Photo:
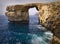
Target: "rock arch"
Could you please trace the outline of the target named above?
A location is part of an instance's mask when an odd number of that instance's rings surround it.
[[[6,10],[9,12],[6,12],[6,16],[8,16],[8,20],[11,21],[21,21],[26,22],[24,21],[29,22],[29,13],[28,12],[29,8],[37,7],[35,8],[38,10],[39,10],[38,7],[39,4],[40,6],[40,3],[33,3],[31,4],[26,4],[22,5],[24,4],[21,5],[17,5],[7,6]]]
[[[50,29],[53,33],[54,34],[53,39],[54,37],[53,42],[52,44],[60,44],[60,2],[51,2],[53,3],[41,4],[43,3],[38,3],[26,4],[22,5],[24,4],[21,5],[18,5],[8,6],[6,10],[9,12],[6,12],[6,16],[7,16],[9,21],[18,21],[29,22],[29,16],[28,9],[34,7],[38,8],[36,9],[39,10],[39,15],[40,13],[39,17],[40,21],[41,24],[48,28],[50,28]]]

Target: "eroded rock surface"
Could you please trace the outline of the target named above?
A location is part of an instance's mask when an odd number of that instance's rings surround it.
[[[41,3],[31,3],[33,4],[28,4],[16,5],[7,6],[6,11],[7,9],[6,16],[7,16],[9,21],[20,21],[25,22],[29,22],[29,13],[28,12],[29,8],[36,7],[37,11],[38,9],[38,5]]]
[[[40,12],[40,16],[39,17],[40,17],[40,21],[43,26],[47,27],[49,29],[53,32],[54,36],[55,43],[54,44],[60,44],[60,2],[52,2],[52,3],[44,4],[42,5],[42,7],[40,7],[40,11],[39,12]],[[57,42],[57,39],[59,39]],[[56,36],[56,37],[55,36]],[[59,42],[58,41],[59,41]],[[57,43],[58,42],[58,43]]]
[[[39,16],[40,22],[42,25],[46,27],[52,31],[54,35],[53,38],[53,43],[51,44],[60,44],[60,2],[53,2],[51,3],[45,3],[47,4],[37,3],[30,4],[18,5],[8,6],[6,10],[9,12],[6,12],[6,16],[7,16],[9,21],[21,21],[26,22],[24,21],[28,22],[29,20],[29,16],[28,9],[34,7],[38,8],[36,9],[39,10],[39,14],[41,14]]]

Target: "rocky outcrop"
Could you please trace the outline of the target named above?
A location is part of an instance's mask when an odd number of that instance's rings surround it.
[[[59,38],[55,36],[53,36],[52,44],[60,44],[60,38]]]
[[[20,21],[25,22],[29,22],[29,13],[28,12],[29,8],[36,7],[37,11],[38,9],[38,7],[39,3],[34,3],[30,4],[26,4],[18,5],[7,6],[6,10],[9,12],[6,12],[6,16],[7,16],[9,21]]]
[[[16,13],[14,12],[6,12],[6,16],[8,16],[8,20],[11,21],[21,21],[22,23],[22,21],[26,22],[24,21],[28,22],[29,21],[29,17],[28,12],[24,12],[18,11]]]
[[[29,16],[28,9],[33,7],[37,7],[35,8],[40,11],[39,12],[40,16],[39,14],[40,23],[44,26],[52,31],[54,36],[53,35],[53,39],[52,44],[60,44],[60,2],[54,2],[50,3],[45,3],[47,4],[38,3],[26,4],[22,5],[24,4],[20,5],[16,5],[8,6],[6,10],[9,12],[6,12],[6,16],[7,16],[9,21],[19,21],[28,22],[29,20]]]
[[[19,6],[17,5],[13,6],[8,6],[6,10],[9,12],[6,12],[6,16],[7,16],[9,21],[16,21],[25,22],[29,22],[29,17],[28,12],[29,11],[25,10],[20,9],[23,8],[20,4],[21,7],[19,9]]]
[[[54,35],[54,40],[53,38],[54,42],[53,44],[60,44],[60,2],[53,2],[51,3],[43,4],[40,8],[39,10],[40,16],[39,15],[40,19],[40,23],[44,26],[51,30],[52,31]]]

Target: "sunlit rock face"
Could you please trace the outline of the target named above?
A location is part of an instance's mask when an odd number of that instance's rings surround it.
[[[7,16],[9,21],[17,21],[24,22],[28,22],[29,20],[28,21],[29,18],[28,11],[24,10],[21,9],[24,8],[20,5],[21,6],[15,5],[17,6],[8,6],[6,10],[9,12],[6,12],[6,16]],[[19,8],[20,8],[20,9],[19,10]]]
[[[6,16],[7,16],[9,21],[21,21],[26,22],[24,21],[28,22],[29,20],[29,16],[28,9],[34,7],[38,8],[36,9],[40,11],[39,12],[40,16],[39,14],[40,23],[51,30],[52,31],[54,35],[53,40],[53,44],[60,44],[60,2],[51,2],[53,3],[49,3],[43,4],[45,3],[41,4],[43,3],[36,3],[30,4],[18,5],[8,6],[6,10],[9,12],[6,12]]]
[[[55,43],[54,44],[60,44],[60,2],[53,2],[51,3],[43,4],[40,8],[39,13],[40,11],[40,17],[39,15],[41,24],[48,28],[53,32],[54,36],[57,36],[55,37],[54,37]],[[55,39],[59,39],[59,42],[57,40]],[[58,42],[58,43],[57,43],[57,42]]]
[[[9,12],[6,12],[6,16],[7,16],[9,21],[18,21],[25,22],[29,22],[29,13],[28,12],[29,8],[36,7],[37,10],[38,8],[39,3],[31,3],[33,4],[28,4],[16,5],[7,6],[6,10]]]
[[[11,21],[23,21],[21,20],[25,21],[28,21],[28,16],[29,18],[28,13],[29,12],[23,12],[17,11],[16,13],[14,12],[6,12],[6,16],[8,16],[8,20]]]

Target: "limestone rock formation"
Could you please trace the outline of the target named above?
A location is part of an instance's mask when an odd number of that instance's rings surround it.
[[[43,4],[42,7],[41,6],[39,11],[40,13],[40,17],[39,15],[40,19],[40,23],[44,26],[51,30],[53,32],[54,36],[55,43],[53,44],[60,44],[60,2],[53,2],[51,3]],[[59,42],[56,40],[59,39]],[[55,38],[55,36],[56,36],[56,37]],[[56,43],[57,42],[59,43]]]
[[[40,13],[39,17],[40,21],[41,24],[49,29],[53,32],[54,36],[53,35],[53,40],[52,44],[60,44],[60,2],[54,2],[50,3],[45,3],[47,4],[42,3],[38,3],[26,4],[22,5],[24,4],[20,5],[16,5],[8,6],[6,10],[7,10],[6,15],[7,16],[9,21],[19,21],[28,22],[29,20],[29,16],[28,9],[34,7],[36,7],[37,10],[39,10],[39,15]]]
[[[36,7],[37,11],[38,9],[38,7],[39,3],[31,3],[33,4],[28,4],[16,5],[7,6],[6,10],[8,11],[5,13],[8,18],[9,21],[18,21],[25,22],[29,22],[29,13],[28,12],[29,8]]]
[[[17,13],[13,12],[6,12],[6,16],[7,16],[9,21],[24,21],[28,22],[29,15],[28,17],[28,12],[22,12],[18,11]]]

